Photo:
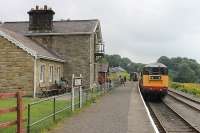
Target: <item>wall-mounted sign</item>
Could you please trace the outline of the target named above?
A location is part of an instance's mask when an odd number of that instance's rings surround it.
[[[82,78],[78,77],[79,78],[74,78],[74,86],[81,86],[82,84]]]

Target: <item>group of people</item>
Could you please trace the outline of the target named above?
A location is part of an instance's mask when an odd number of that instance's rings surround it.
[[[69,89],[69,84],[67,80],[65,80],[62,76],[60,80],[57,84],[57,81],[55,81],[55,83],[61,90],[70,91],[66,89]]]
[[[127,82],[126,76],[122,77],[120,74],[119,78],[120,84],[124,86],[125,86],[126,80]]]

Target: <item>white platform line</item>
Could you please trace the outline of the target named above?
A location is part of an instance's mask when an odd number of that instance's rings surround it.
[[[140,91],[139,84],[138,85],[138,90],[143,103],[145,107],[147,113],[150,120],[151,124],[153,127],[155,131],[155,133],[159,133],[158,129],[155,124],[152,117],[151,118],[150,112],[146,105],[146,103],[145,103],[141,93]]]

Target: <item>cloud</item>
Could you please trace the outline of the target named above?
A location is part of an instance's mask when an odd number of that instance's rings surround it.
[[[42,5],[46,4],[51,7],[56,11],[55,19],[65,19],[69,18],[74,19],[91,19],[96,18],[100,19],[102,28],[103,37],[106,44],[106,52],[110,54],[118,54],[129,57],[134,61],[147,63],[156,61],[159,57],[163,55],[171,57],[174,56],[180,56],[193,58],[199,61],[200,57],[199,51],[200,47],[200,38],[199,40],[200,32],[200,9],[199,7],[200,1],[196,0],[157,0],[103,0],[99,1],[91,0],[45,0],[28,0],[14,0],[11,5],[9,1],[2,1],[0,7],[0,20],[7,21],[24,20],[28,19],[27,11],[36,5]]]

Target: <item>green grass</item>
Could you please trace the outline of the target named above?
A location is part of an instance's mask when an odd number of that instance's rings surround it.
[[[63,118],[69,117],[77,113],[78,112],[80,112],[81,111],[77,108],[75,112],[73,112],[72,114],[71,109],[64,111],[56,115],[56,120],[54,123],[53,118],[54,117],[51,117],[46,120],[31,127],[31,133],[41,133],[45,132],[50,129],[54,127],[58,124],[57,123],[63,120]],[[31,108],[31,123],[33,123],[38,120],[52,113],[53,111],[53,100],[49,100],[36,105],[33,105]],[[3,100],[0,101],[0,108],[7,108],[11,107],[16,106],[16,99],[12,98],[11,99]],[[69,100],[62,100],[58,99],[60,100],[56,100],[56,111],[60,110],[65,107],[71,105],[71,101]],[[101,92],[95,91],[89,96],[90,100],[89,99],[87,103],[84,103],[83,107],[87,107],[88,106],[101,96],[100,93]],[[9,114],[2,115],[0,118],[0,122],[4,122],[17,119],[16,118],[16,113],[7,113]],[[12,133],[16,132],[16,126],[14,126],[10,128],[0,129],[0,133]],[[41,99],[23,98],[24,105],[26,106],[30,103],[40,100]],[[28,119],[27,118],[27,108],[24,113],[24,118]],[[27,127],[27,120],[25,123],[25,130]],[[76,104],[78,102],[78,98],[76,98],[75,101]]]
[[[187,93],[194,95],[198,97],[200,97],[200,84],[192,83],[183,83],[171,82],[170,85],[171,88],[181,91]]]
[[[31,123],[32,123],[52,113],[53,111],[53,102],[51,99],[50,101],[46,101],[39,104],[35,105],[31,107]],[[31,132],[36,133],[43,131],[45,129],[47,129],[53,125],[54,125],[53,119],[52,117],[48,119],[39,124],[34,126],[31,128]],[[12,99],[5,100],[1,100],[0,103],[0,108],[7,108],[11,107],[16,106],[16,100],[12,98]],[[4,122],[17,119],[16,118],[16,113],[7,113],[9,114],[2,115],[0,118],[0,122]],[[70,101],[63,100],[59,100],[57,101],[56,102],[56,112],[66,106],[70,106]],[[59,121],[61,118],[69,116],[72,114],[71,111],[65,111],[57,115],[56,116],[56,121]],[[16,127],[14,126],[11,128],[1,129],[0,132],[3,133],[7,133],[14,132],[16,131]],[[23,101],[25,105],[34,101],[36,101],[36,99],[26,98],[24,98]],[[27,108],[24,113],[24,118],[27,119]],[[25,124],[25,129],[27,125],[27,121]]]

